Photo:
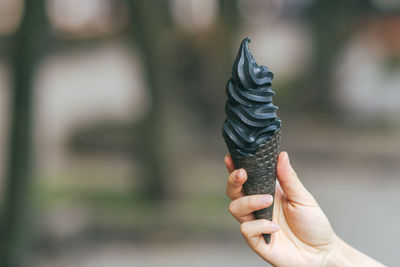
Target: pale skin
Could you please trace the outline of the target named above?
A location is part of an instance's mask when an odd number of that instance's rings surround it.
[[[241,224],[240,229],[245,240],[252,250],[269,263],[275,266],[294,266],[298,267],[305,266],[366,266],[383,266],[383,265],[348,245],[335,234],[326,216],[313,197],[302,184],[289,162],[289,158],[287,152],[281,152],[278,158],[277,171],[278,181],[276,187],[274,208],[272,221],[264,220],[255,220],[253,211],[270,206],[273,201],[272,195],[261,195],[245,196],[242,190],[242,186],[248,178],[245,169],[235,169],[230,155],[225,156],[225,164],[229,174],[226,194],[232,200],[228,209],[235,219]],[[265,243],[262,233],[272,233],[270,244]]]

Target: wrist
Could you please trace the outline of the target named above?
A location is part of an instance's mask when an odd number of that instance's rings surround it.
[[[337,236],[335,236],[335,240],[332,249],[328,254],[325,266],[330,267],[335,267],[339,266],[343,267],[362,266],[385,266],[371,258],[352,247],[345,242]]]
[[[329,267],[344,266],[351,266],[350,263],[345,255],[348,253],[346,253],[347,247],[346,249],[347,244],[337,236],[335,235],[333,244],[331,251],[328,253],[325,266]]]
[[[343,250],[342,246],[343,246],[342,240],[335,234],[335,236],[334,236],[331,248],[326,255],[325,259],[322,265],[320,266],[333,267],[340,266],[341,256],[341,251]]]

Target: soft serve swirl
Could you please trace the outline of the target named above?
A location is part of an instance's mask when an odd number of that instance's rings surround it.
[[[225,107],[225,111],[227,118],[223,125],[223,136],[227,144],[231,147],[240,149],[243,153],[255,153],[260,143],[269,139],[272,134],[280,128],[281,122],[278,118],[276,113],[277,107],[272,104],[272,98],[275,93],[271,89],[273,74],[266,66],[259,66],[250,52],[248,46],[250,39],[246,37],[242,42],[232,70],[232,78],[228,80],[226,87],[226,91],[228,98]]]

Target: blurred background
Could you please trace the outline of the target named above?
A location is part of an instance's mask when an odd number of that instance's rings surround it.
[[[299,176],[321,205],[339,236],[365,253],[390,266],[398,266],[400,182],[400,7],[398,0],[157,0],[50,0],[44,1],[0,0],[0,201],[1,207],[0,242],[0,266],[66,267],[119,266],[260,266],[267,265],[248,249],[241,237],[238,224],[227,212],[229,201],[224,194],[227,175],[222,158],[227,152],[221,133],[221,125],[224,120],[225,87],[240,40],[248,35],[252,40],[250,47],[259,64],[267,65],[275,74],[273,86],[283,125],[282,149],[288,151]]]

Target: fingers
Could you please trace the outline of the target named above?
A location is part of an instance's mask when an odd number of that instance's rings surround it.
[[[229,175],[228,182],[226,189],[226,194],[229,198],[233,200],[238,198],[244,195],[242,191],[242,186],[245,182],[247,179],[247,175],[245,170],[244,169],[240,169],[234,171]]]
[[[261,235],[264,234],[268,234],[273,233],[279,230],[280,229],[279,225],[271,221],[263,219],[258,219],[260,220],[254,220],[245,222],[241,224],[241,232],[246,241],[250,246],[251,248],[257,252],[260,250],[260,242],[265,245],[265,242]]]
[[[231,156],[228,154],[227,154],[224,159],[225,164],[227,169],[229,173],[229,174],[233,172],[235,169]]]
[[[291,201],[302,204],[307,204],[311,201],[313,201],[313,198],[303,185],[299,179],[296,173],[291,166],[287,152],[281,152],[278,157],[277,172],[279,183],[288,200]]]
[[[254,219],[253,211],[259,210],[267,207],[271,205],[273,201],[273,197],[270,195],[253,195],[249,196],[245,196],[232,201],[229,206],[229,211],[238,221],[242,223],[242,222]]]

